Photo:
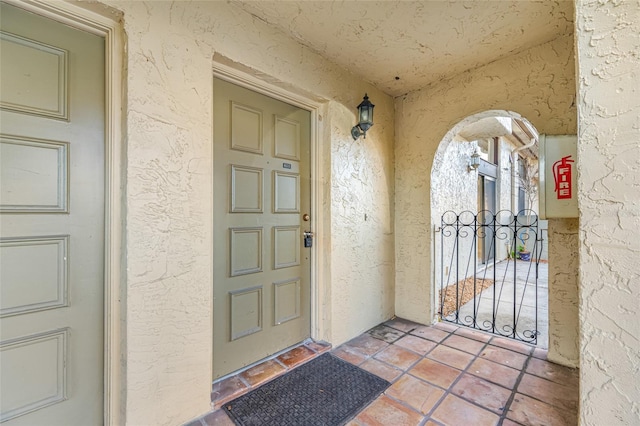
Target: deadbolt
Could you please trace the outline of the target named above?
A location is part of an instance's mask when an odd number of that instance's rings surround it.
[[[309,221],[310,219],[310,215],[308,214],[304,214],[302,218],[303,218],[303,221]]]

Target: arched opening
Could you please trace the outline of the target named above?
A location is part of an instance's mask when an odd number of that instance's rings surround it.
[[[527,119],[512,111],[492,110],[469,116],[454,126],[443,138],[436,152],[431,173],[431,219],[435,227],[434,297],[433,304],[439,319],[527,342],[546,348],[548,344],[548,301],[547,222],[538,218],[538,131]]]

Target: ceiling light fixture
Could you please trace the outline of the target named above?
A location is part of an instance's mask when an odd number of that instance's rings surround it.
[[[366,93],[363,100],[357,107],[359,120],[358,124],[351,129],[352,136],[356,141],[362,135],[366,140],[366,133],[374,123],[373,122],[373,110],[375,106],[369,100],[369,99]]]

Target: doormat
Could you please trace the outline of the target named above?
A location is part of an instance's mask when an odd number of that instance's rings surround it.
[[[334,426],[343,424],[382,393],[391,383],[362,369],[329,354],[325,353],[317,358],[275,379],[224,405],[225,410],[236,424],[242,426],[274,425],[283,426],[300,426],[315,425]]]

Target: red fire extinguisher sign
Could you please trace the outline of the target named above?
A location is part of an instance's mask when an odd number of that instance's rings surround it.
[[[562,158],[554,163],[552,169],[554,177],[556,198],[559,200],[572,198],[572,163],[575,161],[571,159],[571,155]]]
[[[540,182],[539,191],[540,215],[541,219],[558,218],[579,218],[578,203],[578,177],[577,168],[578,164],[577,135],[550,135],[540,134],[539,139],[539,148]]]

